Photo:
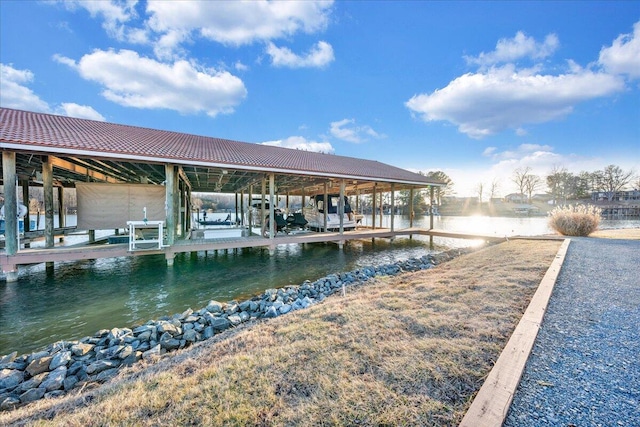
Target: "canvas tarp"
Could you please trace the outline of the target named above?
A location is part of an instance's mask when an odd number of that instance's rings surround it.
[[[81,230],[95,230],[125,228],[127,221],[140,221],[144,219],[144,210],[146,207],[146,218],[150,221],[165,221],[166,217],[165,210],[165,186],[138,184],[113,184],[91,183],[76,183],[78,209],[77,214],[77,228]]]

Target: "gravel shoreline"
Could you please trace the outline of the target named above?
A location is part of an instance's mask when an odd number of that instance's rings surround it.
[[[571,243],[535,344],[504,424],[505,427],[528,426],[640,426],[640,365],[638,358],[640,351],[640,281],[638,267],[640,263],[640,241],[584,238],[572,238]]]

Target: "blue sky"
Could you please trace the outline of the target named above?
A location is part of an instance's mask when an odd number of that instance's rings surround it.
[[[612,163],[640,173],[640,1],[537,2],[349,1],[328,2],[214,1],[31,1],[1,0],[0,5],[0,105],[10,107],[258,143],[265,143],[376,160],[414,171],[444,170],[454,181],[457,195],[472,195],[478,184],[499,181],[501,195],[515,190],[511,178],[515,169],[527,166],[542,177],[554,167],[565,167],[574,172],[599,170]]]

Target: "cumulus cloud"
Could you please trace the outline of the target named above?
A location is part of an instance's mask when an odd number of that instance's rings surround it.
[[[0,107],[19,109],[40,112],[50,112],[49,105],[33,92],[27,85],[33,82],[34,74],[29,70],[20,70],[15,68],[11,65],[0,64]]]
[[[184,41],[196,36],[228,45],[238,46],[259,41],[267,41],[291,36],[299,32],[312,33],[322,30],[327,26],[332,5],[332,1],[277,2],[261,0],[247,2],[229,1],[194,2],[171,2],[150,0],[147,4],[147,13],[151,15],[147,22],[149,30],[159,36],[162,43],[161,52],[166,55]]]
[[[623,34],[616,38],[610,47],[605,47],[600,51],[599,62],[608,72],[618,74],[625,74],[632,79],[640,78],[640,21],[635,23],[632,34]]]
[[[98,112],[90,106],[81,105],[74,103],[63,103],[57,108],[55,113],[71,117],[87,119],[99,121],[106,121],[105,117]]]
[[[355,119],[344,119],[339,121],[333,122],[330,125],[330,132],[332,136],[345,141],[355,143],[361,143],[366,141],[370,138],[380,139],[385,138],[385,134],[380,134],[367,125],[356,125]]]
[[[285,139],[263,142],[262,145],[267,145],[300,150],[333,154],[335,150],[329,142],[322,142],[310,141],[301,136],[293,136]]]
[[[85,118],[102,121],[106,119],[93,108],[89,106],[80,105],[75,103],[63,103],[53,109],[48,103],[44,101],[29,88],[25,85],[32,83],[34,79],[34,74],[29,70],[19,70],[10,65],[0,64],[0,105],[1,107],[56,114],[79,118]]]
[[[312,48],[306,55],[302,56],[297,55],[289,49],[285,47],[278,47],[271,42],[267,44],[267,53],[271,58],[273,65],[277,67],[302,68],[307,67],[313,67],[320,68],[324,67],[334,60],[334,55],[332,46],[324,41],[320,41],[315,45]]]
[[[97,50],[89,54],[85,55],[77,62],[65,57],[57,56],[55,60],[74,67],[84,79],[96,82],[103,86],[102,95],[109,100],[123,106],[147,109],[170,109],[185,114],[195,114],[203,111],[212,118],[221,113],[230,113],[245,97],[247,92],[242,80],[228,72],[201,68],[189,62],[182,60],[171,63],[164,63],[140,56],[136,52],[128,50],[112,51]]]
[[[601,49],[598,67],[583,68],[573,60],[566,60],[566,71],[559,73],[546,72],[542,60],[546,60],[555,53],[560,44],[556,34],[548,34],[541,43],[519,31],[513,38],[499,40],[494,51],[481,53],[477,56],[465,56],[467,63],[479,66],[477,71],[465,74],[454,79],[445,87],[432,92],[416,94],[404,104],[411,112],[427,122],[445,121],[456,125],[459,131],[472,138],[479,139],[511,129],[518,136],[527,135],[526,125],[542,123],[561,119],[572,113],[577,104],[598,98],[611,96],[626,89],[623,75],[633,78],[640,77],[640,22],[634,25],[634,34],[622,34],[608,47]],[[517,65],[523,59],[531,62],[527,68]]]
[[[58,2],[65,6],[68,10],[82,9],[86,10],[92,18],[102,17],[103,21],[103,27],[109,36],[119,40],[140,41],[140,30],[126,28],[126,23],[137,16],[135,8],[138,2],[137,0],[120,0],[98,1],[63,0]]]
[[[500,63],[507,63],[514,62],[523,58],[529,58],[535,60],[543,59],[553,54],[559,46],[559,42],[558,37],[554,34],[549,34],[542,43],[537,42],[533,37],[528,37],[522,32],[517,32],[514,38],[506,39],[501,39],[497,42],[495,50],[487,53],[483,52],[476,57],[465,56],[466,61],[471,64],[477,64],[483,66],[488,66]]]
[[[485,72],[469,73],[455,79],[444,88],[436,90],[432,93],[416,95],[404,104],[413,112],[421,116],[425,122],[447,121],[458,126],[459,131],[473,138],[479,139],[509,129],[513,129],[522,134],[521,127],[526,124],[542,123],[563,118],[572,112],[577,103],[600,97],[609,96],[624,89],[624,81],[619,77],[609,74],[582,69],[558,75],[542,74],[528,69],[518,70],[511,63],[502,67],[494,67]]]

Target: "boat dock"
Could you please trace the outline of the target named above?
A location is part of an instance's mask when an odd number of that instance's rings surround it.
[[[353,231],[337,232],[310,232],[306,231],[287,234],[281,233],[271,238],[265,238],[256,234],[249,236],[210,238],[194,238],[176,241],[173,245],[161,248],[130,250],[129,243],[102,244],[90,243],[68,246],[58,246],[51,248],[25,248],[10,256],[5,253],[0,253],[0,266],[3,270],[11,266],[43,263],[64,262],[104,258],[126,257],[152,255],[164,255],[170,266],[176,254],[193,252],[227,250],[249,248],[264,248],[272,251],[279,245],[331,242],[336,244],[340,247],[349,241],[363,239],[393,239],[397,237],[419,235],[425,236],[481,240],[489,242],[504,241],[506,237],[489,236],[411,227],[399,230],[393,230],[386,228],[373,229],[369,228],[361,228]]]

